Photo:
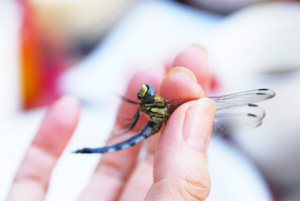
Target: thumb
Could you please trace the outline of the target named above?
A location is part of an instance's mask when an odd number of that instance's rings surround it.
[[[206,152],[212,130],[213,122],[216,110],[216,106],[214,102],[207,98],[202,98],[196,101],[189,102],[179,107],[171,116],[163,132],[155,156],[154,175],[154,183],[151,187],[146,197],[146,200],[205,200],[208,196],[210,189],[210,179],[208,174],[207,165]]]

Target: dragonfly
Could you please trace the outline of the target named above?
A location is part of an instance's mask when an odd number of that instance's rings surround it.
[[[142,84],[137,93],[138,101],[134,101],[125,97],[121,96],[122,100],[132,104],[140,105],[132,118],[124,118],[124,119],[132,122],[127,125],[125,133],[134,129],[142,113],[146,114],[150,119],[140,132],[126,140],[113,144],[97,148],[90,148],[88,147],[76,150],[74,153],[82,154],[105,153],[121,150],[131,147],[141,142],[149,137],[158,133],[162,126],[167,123],[168,119],[179,106],[189,101],[196,100],[200,98],[185,98],[172,100],[168,101],[161,97],[156,95],[155,89],[149,84]],[[257,127],[261,125],[266,113],[264,109],[254,103],[273,98],[275,95],[275,91],[268,89],[262,88],[220,96],[208,97],[216,102],[217,108],[212,131],[212,136],[228,135],[238,131]]]

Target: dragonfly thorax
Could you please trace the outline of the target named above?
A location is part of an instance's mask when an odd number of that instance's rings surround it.
[[[151,85],[147,84],[143,84],[139,89],[137,96],[140,102],[140,110],[144,113],[153,121],[157,123],[161,123],[166,121],[168,117],[168,113],[167,110],[168,108],[167,101],[163,98],[159,96],[156,96],[156,94],[155,90]]]

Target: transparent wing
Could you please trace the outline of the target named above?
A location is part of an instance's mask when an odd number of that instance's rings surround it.
[[[265,112],[263,108],[257,105],[253,104],[247,104],[249,105],[244,105],[240,106],[232,107],[220,110],[217,110],[213,126],[212,136],[216,136],[227,135],[231,134],[248,129],[257,127],[261,125],[264,117],[265,117]]]
[[[230,108],[249,104],[258,102],[269,99],[275,96],[275,92],[273,90],[267,89],[254,89],[256,90],[251,90],[243,92],[236,93],[222,96],[214,97],[209,97],[212,99],[216,102],[217,106],[217,111],[219,111]]]

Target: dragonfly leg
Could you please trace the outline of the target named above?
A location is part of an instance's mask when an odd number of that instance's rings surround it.
[[[115,134],[106,141],[106,144],[108,144],[114,139],[121,136],[126,133],[130,131],[134,128],[138,121],[140,117],[140,109],[138,109],[132,118],[127,118],[130,119],[131,119],[132,123],[127,124],[121,127],[124,130],[119,133],[117,133]]]
[[[131,118],[121,117],[117,117],[117,120],[120,121],[132,121],[135,119]]]
[[[124,126],[121,127],[128,130],[125,131],[123,132],[127,132],[133,129],[137,123],[140,117],[140,112],[141,114],[139,107],[138,109],[132,118],[124,118],[127,119],[131,119],[129,120],[134,122],[127,124]]]
[[[139,104],[139,102],[135,101],[132,100],[125,97],[126,96],[119,95],[119,96],[123,101],[133,104]]]
[[[124,117],[117,117],[117,120],[122,121],[133,121],[133,123],[128,124],[124,126],[125,127],[127,128],[128,126],[127,125],[130,125],[134,123],[135,121],[135,124],[138,120],[140,116],[140,109],[138,109],[134,115],[132,115],[134,116],[130,118]]]

